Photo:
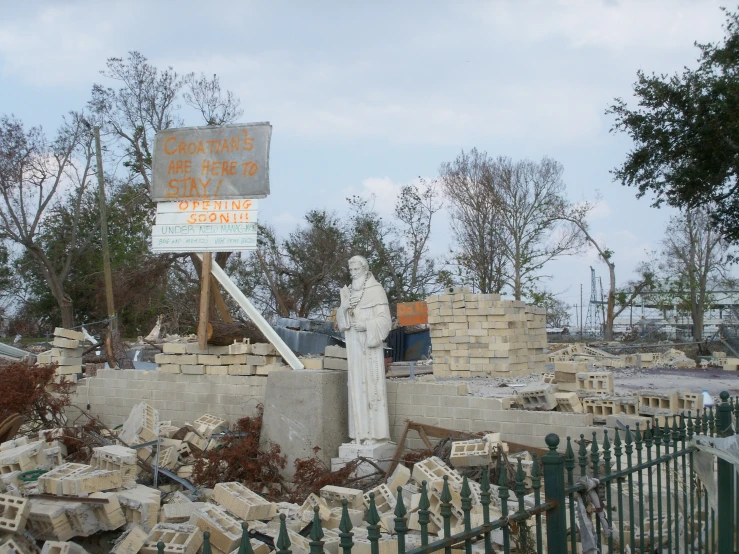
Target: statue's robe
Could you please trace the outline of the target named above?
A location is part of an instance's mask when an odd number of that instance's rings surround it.
[[[391,328],[391,317],[386,293],[372,275],[368,274],[363,293],[349,289],[351,297],[355,299],[361,297],[351,316],[349,305],[342,304],[337,312],[337,323],[340,330],[345,332],[348,364],[349,414],[349,435],[356,443],[390,441],[389,418],[388,414],[383,343]],[[353,321],[365,323],[366,331],[357,331],[352,325]]]

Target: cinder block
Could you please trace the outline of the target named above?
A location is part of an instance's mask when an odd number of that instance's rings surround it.
[[[696,415],[698,411],[703,409],[703,397],[702,393],[693,393],[685,391],[678,393],[677,408],[679,412],[689,411]]]
[[[466,441],[457,441],[453,442],[450,456],[450,463],[455,467],[464,467],[489,466],[491,459],[491,452],[490,443],[485,440],[470,440]]]
[[[187,347],[185,343],[164,343],[162,346],[163,354],[187,354]]]
[[[209,504],[205,504],[201,509],[196,511],[192,516],[189,524],[197,526],[202,532],[209,531],[211,544],[223,552],[232,552],[240,543],[242,532],[240,522],[228,515],[224,508],[216,505]]]
[[[677,391],[664,391],[642,390],[637,393],[639,405],[639,414],[648,416],[655,415],[668,415],[676,413],[678,408],[678,395]]]
[[[112,548],[109,554],[137,554],[142,549],[148,538],[148,534],[142,530],[139,526],[135,525],[120,536]]]
[[[205,414],[195,420],[194,425],[195,430],[203,437],[209,440],[213,433],[223,427],[227,430],[228,428],[228,423],[226,419],[210,414]]]
[[[298,359],[303,363],[303,365],[306,370],[323,370],[324,368],[323,364],[324,358],[320,357],[302,357]]]
[[[330,345],[325,348],[324,356],[328,358],[338,358],[347,359],[347,353],[346,348],[336,345]]]
[[[236,364],[228,366],[228,375],[243,375],[247,376],[254,375],[254,366],[246,364]]]
[[[59,348],[64,348],[75,349],[79,347],[79,340],[63,338],[64,337],[55,337],[52,343],[53,346]]]
[[[181,374],[181,366],[178,364],[160,364],[157,369],[159,371],[163,373],[176,374]]]
[[[323,368],[329,370],[339,370],[348,371],[348,360],[340,358],[331,358],[327,357],[323,359]]]
[[[185,436],[183,440],[199,451],[205,451],[207,447],[208,443],[208,439],[204,438],[194,431],[189,431]]]
[[[461,489],[462,483],[462,478],[457,472],[446,466],[440,458],[434,456],[416,463],[413,469],[412,476],[415,481],[419,483],[425,480],[429,483],[442,480],[444,476],[448,476],[448,482],[451,488]]]
[[[103,525],[105,530],[115,530],[127,524],[126,519],[115,492],[98,492],[90,494],[90,498],[103,499],[109,501],[105,504],[97,505],[93,505],[94,511],[97,518]]]
[[[256,343],[252,345],[252,354],[259,356],[277,356],[278,352],[272,344],[268,343]]]
[[[411,477],[411,470],[402,464],[398,464],[390,477],[388,478],[387,483],[389,489],[393,495],[397,496],[396,492],[398,487],[402,487],[408,483]]]
[[[180,364],[181,373],[185,374],[194,375],[205,375],[205,366],[197,364]]]
[[[395,497],[391,492],[387,485],[383,483],[371,490],[366,492],[364,495],[364,501],[365,507],[369,508],[370,502],[370,493],[374,493],[375,506],[379,513],[392,512],[395,508],[397,501]]]
[[[577,382],[578,392],[580,391],[602,395],[612,395],[614,390],[613,379],[613,374],[610,372],[589,372],[587,373],[577,373]]]
[[[569,361],[559,361],[554,363],[554,368],[555,372],[574,374],[587,372],[588,370],[587,364],[585,362]]]
[[[739,370],[739,358],[726,358],[722,363],[723,371],[735,371]]]
[[[617,414],[620,406],[614,400],[598,397],[595,398],[585,398],[582,402],[583,408],[585,413],[593,414],[593,421],[599,423],[605,423],[608,416]]]
[[[242,342],[237,341],[233,344],[229,346],[228,353],[232,355],[247,354],[252,354],[252,345],[244,339],[244,341]]]
[[[554,395],[557,402],[558,409],[563,412],[568,412],[583,413],[583,406],[576,392],[559,392]]]
[[[519,390],[518,395],[520,405],[525,409],[548,410],[552,410],[557,407],[557,402],[553,392],[553,386],[540,383],[533,383]]]
[[[94,471],[92,466],[84,464],[66,463],[49,471],[38,478],[37,483],[38,488],[41,493],[50,494],[60,496],[65,494],[64,489],[63,480],[66,478],[87,473]]]
[[[195,526],[190,524],[174,524],[160,523],[155,525],[148,536],[146,541],[140,551],[141,554],[158,554],[157,544],[163,541],[165,554],[196,554],[202,545],[203,541],[202,531]],[[211,543],[214,537],[211,533]]]
[[[73,542],[51,541],[46,541],[41,550],[41,554],[88,554],[88,552],[81,546]]]
[[[54,331],[54,337],[60,337],[71,340],[81,341],[85,340],[84,334],[80,331],[76,331],[59,327],[56,327]]]
[[[147,487],[143,485],[138,485],[134,488],[122,490],[115,493],[122,508],[127,522],[134,525],[139,525],[145,532],[149,532],[153,529],[157,522],[161,498],[161,493],[159,490]]]
[[[62,477],[61,482],[64,495],[75,496],[85,496],[93,493],[122,488],[122,478],[121,473],[117,471],[99,470],[93,470],[88,472],[80,473]]]
[[[348,507],[354,509],[360,509],[363,505],[363,490],[327,485],[320,490],[320,497],[326,500],[329,506],[340,507],[342,499],[346,499]]]
[[[276,513],[276,508],[275,504],[266,500],[246,487],[242,484],[236,482],[218,483],[214,489],[214,499],[227,510],[241,519],[246,521],[255,520],[262,520],[272,518]]]
[[[22,533],[25,528],[30,510],[30,504],[27,499],[1,494],[0,495],[0,531],[15,533]]]
[[[310,494],[306,499],[301,507],[301,518],[304,523],[310,523],[314,518],[314,510],[317,506],[320,520],[323,522],[328,522],[331,517],[331,511],[325,499],[321,498],[314,494]]]
[[[160,511],[160,523],[187,523],[195,511],[201,508],[204,503],[188,501],[189,502],[181,502],[165,504]]]

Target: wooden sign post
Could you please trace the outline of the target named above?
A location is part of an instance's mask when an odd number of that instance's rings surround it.
[[[198,337],[199,347],[202,351],[207,348],[207,331],[209,316],[210,284],[212,261],[212,252],[205,252],[202,256],[201,285],[200,305],[199,310]]]

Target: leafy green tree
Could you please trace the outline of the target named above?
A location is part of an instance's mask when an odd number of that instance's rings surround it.
[[[615,115],[614,131],[626,133],[633,139],[634,146],[623,163],[614,170],[614,175],[623,185],[637,187],[637,198],[653,192],[655,207],[664,204],[686,209],[712,205],[712,220],[729,242],[739,242],[739,79],[739,15],[726,10],[725,36],[721,43],[696,44],[700,51],[697,69],[684,69],[681,74],[669,75],[639,72],[633,90],[639,106],[631,109],[625,100],[618,98],[606,112]]]

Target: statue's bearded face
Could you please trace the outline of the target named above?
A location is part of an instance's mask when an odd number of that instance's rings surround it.
[[[362,263],[353,262],[349,264],[349,272],[351,277],[353,281],[357,281],[358,279],[362,279],[366,274],[366,270]]]

